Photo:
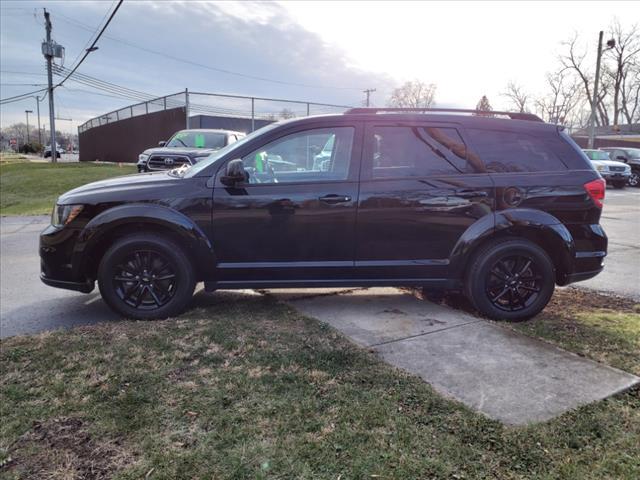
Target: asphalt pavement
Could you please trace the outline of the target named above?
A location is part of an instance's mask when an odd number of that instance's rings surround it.
[[[117,320],[118,316],[111,312],[101,299],[97,289],[89,295],[48,287],[39,280],[38,236],[50,220],[48,216],[31,217],[0,217],[0,337],[34,333],[42,331]],[[640,189],[627,189],[621,191],[608,189],[602,220],[603,225],[610,239],[605,271],[594,279],[577,284],[582,287],[610,292],[640,301],[640,276],[638,272],[640,265]]]

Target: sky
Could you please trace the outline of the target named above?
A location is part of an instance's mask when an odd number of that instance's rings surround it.
[[[487,95],[494,108],[508,108],[507,99],[501,95],[509,81],[515,81],[533,93],[543,92],[546,72],[556,69],[562,42],[578,34],[584,47],[594,52],[599,30],[605,30],[616,17],[626,26],[640,19],[640,2],[295,2],[246,2],[146,1],[126,0],[98,44],[99,49],[88,56],[78,72],[152,95],[164,95],[185,90],[303,100],[345,105],[362,105],[365,88],[376,88],[371,98],[374,105],[384,106],[392,89],[406,81],[416,79],[437,85],[436,101],[439,106],[473,108],[482,95]],[[110,0],[96,1],[1,1],[0,8],[0,99],[38,89],[46,80],[40,44],[44,37],[43,7],[51,13],[54,39],[66,48],[64,65],[68,67],[81,52],[114,3]],[[75,131],[79,123],[135,102],[130,99],[118,98],[70,80],[54,94],[58,118],[57,128],[66,132]],[[25,119],[24,109],[36,110],[35,98],[0,106],[0,124],[4,126]],[[41,103],[41,122],[48,123],[48,105]],[[248,110],[247,103],[237,101],[225,107]]]

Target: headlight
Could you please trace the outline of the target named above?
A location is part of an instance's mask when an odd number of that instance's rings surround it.
[[[142,163],[146,162],[150,155],[142,153],[144,154],[140,154],[138,158],[138,163]]]
[[[605,165],[596,165],[596,170],[600,172],[609,170],[607,169],[609,168]]]
[[[51,223],[55,227],[61,227],[68,224],[72,221],[79,215],[83,208],[83,205],[58,205],[56,204],[53,210]]]

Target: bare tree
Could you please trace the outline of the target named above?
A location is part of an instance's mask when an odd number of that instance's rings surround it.
[[[610,80],[613,110],[613,124],[617,125],[624,115],[630,124],[633,117],[628,113],[629,107],[627,103],[631,99],[635,104],[631,109],[637,108],[637,97],[632,99],[635,85],[639,84],[638,57],[640,50],[640,35],[636,24],[625,31],[616,18],[611,26],[611,34],[615,42],[615,46],[605,52],[607,63],[604,74]]]
[[[279,117],[283,119],[290,119],[295,117],[296,116],[294,112],[291,110],[287,108],[285,108],[279,113]]]
[[[569,126],[570,127],[580,127],[585,126],[588,119],[588,110],[584,108],[587,103],[582,91],[582,83],[572,75],[565,68],[557,72],[547,74],[547,89],[545,94],[534,101],[538,112],[545,121]]]
[[[563,43],[567,51],[559,57],[562,68],[558,74],[563,74],[567,71],[571,72],[575,74],[582,88],[582,92],[590,106],[592,104],[593,98],[591,85],[593,84],[593,75],[584,65],[587,54],[585,49],[579,51],[577,33],[573,38]],[[608,119],[596,116],[596,125],[608,124]],[[598,100],[597,102],[598,110],[601,114],[603,109],[599,102],[605,99],[602,95],[598,95]],[[601,92],[607,91],[604,82],[601,86]]]
[[[406,108],[427,108],[432,107],[435,103],[435,99],[436,85],[423,82],[418,80],[406,82],[398,88],[394,89],[387,103],[389,107]]]
[[[507,84],[506,91],[500,95],[508,98],[513,106],[518,112],[523,113],[528,112],[528,103],[530,99],[530,95],[526,92],[522,86],[512,81]]]

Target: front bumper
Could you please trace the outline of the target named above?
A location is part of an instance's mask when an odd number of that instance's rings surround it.
[[[77,266],[73,266],[73,251],[80,230],[69,228],[57,228],[50,225],[40,234],[39,249],[41,268],[40,280],[49,286],[89,293],[94,289],[94,281],[79,274]]]
[[[64,289],[82,292],[83,293],[89,293],[94,290],[95,286],[95,282],[91,281],[79,282],[74,282],[61,280],[57,280],[46,277],[44,273],[40,273],[40,278],[43,283],[49,286]]]
[[[631,172],[599,172],[601,176],[606,180],[604,181],[618,181],[616,180],[624,181],[626,182],[629,178],[631,174]]]

